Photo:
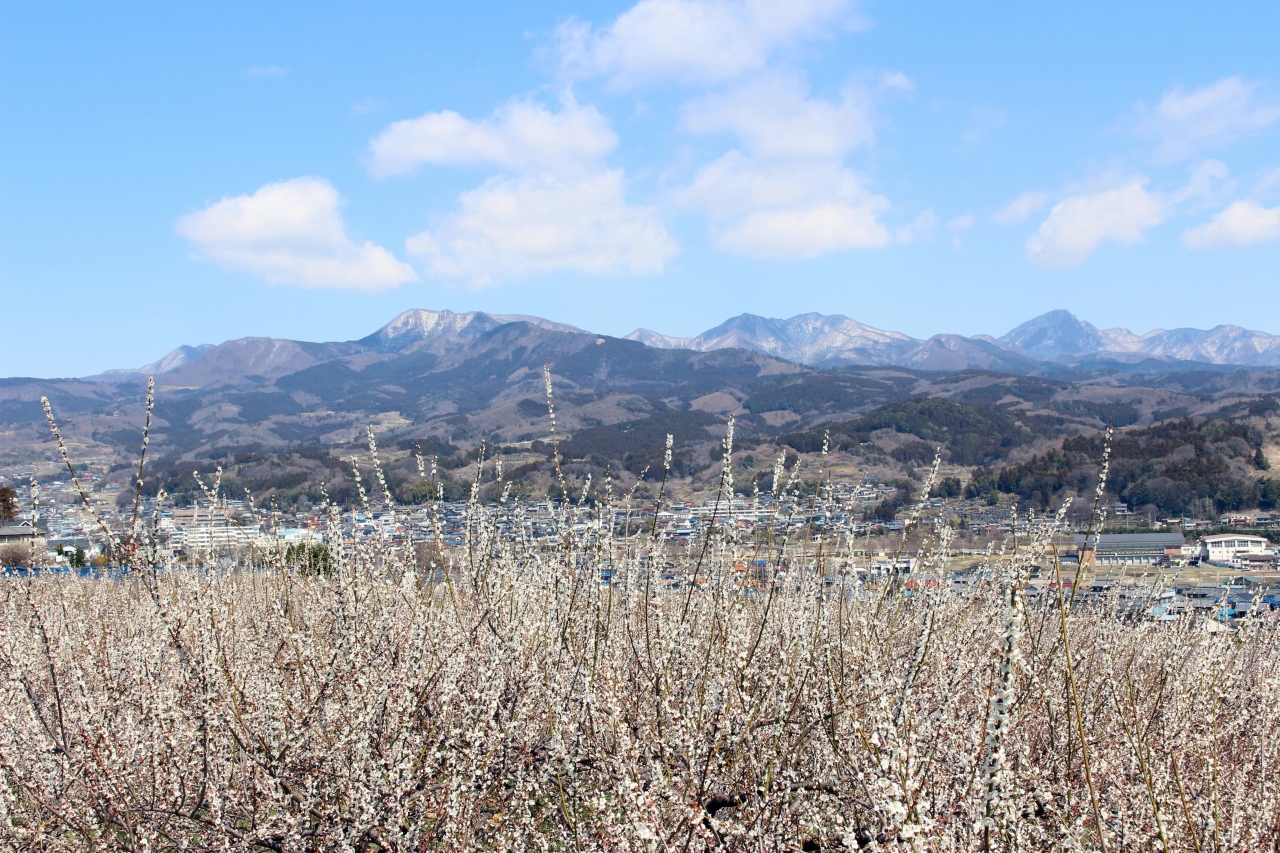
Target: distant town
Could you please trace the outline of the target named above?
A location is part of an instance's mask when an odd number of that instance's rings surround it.
[[[371,499],[367,508],[314,505],[307,509],[284,511],[233,498],[172,507],[147,496],[138,501],[141,526],[158,545],[157,559],[164,563],[213,558],[231,564],[251,561],[254,552],[299,545],[349,546],[374,540],[402,550],[437,541],[444,550],[463,546],[473,505],[465,500],[442,500],[429,505],[393,506]],[[619,539],[645,532],[672,548],[686,547],[713,526],[732,529],[745,540],[766,535],[794,540],[840,539],[866,570],[891,555],[909,521],[876,518],[877,509],[899,492],[900,486],[868,477],[856,482],[836,482],[824,487],[823,511],[807,509],[815,504],[804,497],[785,503],[768,494],[727,499],[680,500],[659,506],[614,495],[608,513]],[[1087,522],[1078,521],[1056,541],[1061,561],[1111,568],[1173,568],[1202,566],[1247,573],[1271,572],[1280,567],[1280,550],[1272,541],[1280,531],[1280,514],[1258,511],[1207,518],[1152,518],[1135,516],[1123,502],[1103,506],[1104,527],[1086,540]],[[37,484],[34,495],[22,495],[26,504],[0,528],[0,548],[10,566],[29,554],[32,563],[47,566],[106,565],[111,562],[98,521],[86,510],[82,497],[69,481]],[[922,501],[915,524],[925,532],[945,523],[957,531],[953,552],[958,557],[979,557],[1005,540],[1027,535],[1035,514],[981,500],[933,496]],[[506,519],[498,524],[504,534],[531,543],[554,541],[558,534],[556,504],[547,500],[521,502],[509,498]],[[114,529],[125,530],[132,516],[132,504],[119,505],[120,487],[81,482],[98,518]]]

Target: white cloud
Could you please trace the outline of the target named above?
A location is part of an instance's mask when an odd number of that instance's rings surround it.
[[[1104,239],[1130,244],[1141,242],[1145,229],[1161,224],[1165,215],[1165,205],[1145,189],[1145,179],[1139,179],[1122,186],[1089,194],[1073,196],[1053,206],[1047,218],[1026,243],[1028,256],[1033,263],[1049,267],[1071,266],[1085,261]]]
[[[340,200],[334,187],[320,178],[300,178],[264,185],[256,193],[227,198],[181,217],[176,224],[177,232],[190,241],[200,256],[231,270],[250,272],[274,283],[305,287],[380,291],[417,279],[413,269],[373,242],[356,243],[347,235],[339,212]]]
[[[568,93],[563,96],[557,113],[531,100],[512,100],[485,119],[475,122],[450,110],[428,113],[418,118],[394,122],[370,142],[370,172],[379,177],[410,173],[422,163],[441,165],[491,164],[509,170],[539,169],[557,172],[579,171],[594,164],[617,145],[618,138],[607,121],[593,106],[581,107]]]
[[[387,106],[386,102],[383,99],[375,97],[368,97],[352,104],[350,110],[353,115],[369,115],[378,112]]]
[[[1189,200],[1199,200],[1206,199],[1214,195],[1229,176],[1229,171],[1225,164],[1219,161],[1210,159],[1204,161],[1196,167],[1186,185],[1171,195],[1170,200],[1177,205]]]
[[[995,108],[979,106],[971,109],[968,123],[962,135],[964,141],[971,144],[982,140],[1008,124],[1009,116],[1005,111]]]
[[[528,174],[513,178],[493,178],[461,196],[461,210],[442,219],[434,227],[408,239],[408,251],[421,259],[433,277],[466,279],[475,287],[564,268],[594,274],[627,273],[640,275],[661,273],[666,263],[678,252],[654,208],[626,205],[622,171],[604,170],[577,176]]]
[[[883,92],[887,92],[896,90],[906,92],[912,92],[916,89],[914,83],[905,73],[899,72],[885,72],[880,76],[878,89]]]
[[[511,101],[480,122],[447,110],[392,124],[370,142],[370,170],[377,176],[405,174],[424,163],[439,165],[487,164],[512,174],[491,177],[476,189],[460,194],[458,210],[440,217],[430,228],[408,239],[407,246],[433,277],[465,280],[478,287],[561,269],[597,274],[658,274],[677,250],[655,209],[626,204],[623,171],[607,169],[602,160],[619,142],[608,121],[593,107],[582,107],[565,91],[556,112],[530,99]]]
[[[911,87],[903,75],[885,75],[873,88],[852,82],[845,87],[838,102],[812,98],[803,73],[770,69],[720,92],[689,102],[684,109],[683,125],[692,132],[730,131],[742,141],[742,150],[732,150],[701,169],[678,197],[683,207],[705,213],[711,221],[713,240],[723,250],[753,256],[814,257],[827,252],[887,245],[892,239],[889,231],[877,218],[889,205],[887,200],[866,190],[842,161],[848,152],[874,143],[871,109],[877,93]],[[937,222],[930,210],[931,223],[917,222],[901,230],[905,240]]]
[[[686,207],[704,212],[712,219],[715,244],[723,250],[753,256],[815,257],[826,252],[887,245],[890,241],[889,231],[876,219],[889,205],[888,200],[864,189],[851,171],[834,162],[762,162],[731,151],[702,169],[679,199]]]
[[[1179,86],[1167,92],[1155,108],[1139,107],[1139,127],[1143,133],[1158,140],[1155,156],[1159,162],[1170,163],[1191,157],[1203,149],[1221,147],[1249,134],[1259,131],[1280,120],[1280,100],[1262,93],[1258,83],[1232,76],[1203,87],[1188,91]]]
[[[1274,196],[1280,196],[1280,168],[1273,168],[1264,172],[1254,186],[1253,193],[1256,197],[1268,198]]]
[[[899,228],[896,233],[896,237],[899,242],[912,242],[929,239],[939,224],[939,219],[934,210],[930,207],[917,215],[916,219],[906,226]]]
[[[287,76],[288,72],[287,69],[272,65],[256,66],[246,69],[245,73],[246,77],[253,79],[258,78],[278,78]]]
[[[689,102],[684,109],[683,122],[686,128],[697,133],[726,130],[736,133],[751,153],[770,158],[838,158],[847,152],[873,142],[874,134],[871,119],[872,98],[868,91],[852,84],[845,87],[840,103],[809,98],[808,84],[801,73],[775,70],[726,91]]]
[[[641,0],[608,25],[595,30],[587,23],[573,19],[562,24],[556,36],[564,70],[573,77],[608,77],[615,85],[628,86],[663,80],[697,83],[723,82],[764,67],[774,52],[785,45],[829,34],[834,27],[856,22],[850,0],[792,0],[782,3],[775,0]]]
[[[975,217],[971,214],[967,213],[954,218],[947,222],[945,227],[952,233],[951,241],[953,246],[956,250],[960,249],[962,244],[960,234],[969,229],[975,224]]]
[[[1252,244],[1280,240],[1280,207],[1266,208],[1252,201],[1237,201],[1217,214],[1207,223],[1185,230],[1181,236],[1181,242],[1189,248],[1202,249]]]
[[[1028,217],[1042,208],[1048,201],[1048,195],[1041,192],[1027,192],[1018,196],[1004,208],[992,215],[992,220],[999,224],[1012,224],[1024,221]]]

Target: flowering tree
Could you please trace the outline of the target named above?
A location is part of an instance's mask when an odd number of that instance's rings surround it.
[[[1037,518],[1026,536],[989,555],[987,572],[964,583],[914,584],[895,573],[871,579],[850,571],[850,532],[829,526],[785,539],[771,522],[744,536],[720,504],[697,546],[672,550],[660,535],[615,523],[629,496],[559,480],[555,535],[535,538],[526,508],[504,493],[501,470],[480,460],[463,545],[446,551],[435,537],[431,562],[386,537],[348,547],[331,540],[332,565],[318,573],[295,551],[268,551],[248,569],[156,568],[139,534],[134,566],[119,579],[9,578],[0,590],[0,833],[14,848],[48,850],[926,850],[1263,850],[1279,838],[1280,658],[1274,624],[1259,618],[1220,634],[1191,619],[1163,624],[1134,619],[1118,597],[1073,602],[1061,593],[1029,600],[1026,584],[1033,565],[1058,566],[1051,542],[1061,517]],[[840,510],[819,467],[806,494],[780,460],[769,511],[777,521]],[[939,577],[950,557],[945,525],[914,554],[925,571]],[[726,440],[720,497],[732,492],[732,432]],[[499,484],[497,504],[478,500],[480,476]],[[763,584],[740,567],[765,564]]]

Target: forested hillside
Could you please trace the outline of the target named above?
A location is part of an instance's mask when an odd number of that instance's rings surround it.
[[[889,455],[902,462],[925,463],[933,459],[936,447],[942,446],[945,461],[964,466],[985,465],[1006,458],[1013,449],[1056,434],[1056,430],[1066,422],[1062,419],[1037,415],[1016,416],[1008,411],[940,398],[915,398],[883,406],[861,418],[832,424],[822,428],[783,436],[780,441],[803,452],[812,452],[819,449],[828,434],[831,447],[843,450],[855,450],[861,445],[871,443],[873,432],[887,430],[919,438],[892,449]]]
[[[1273,440],[1254,419],[1238,421],[1221,418],[1187,418],[1117,433],[1112,442],[1108,494],[1137,510],[1148,508],[1163,515],[1205,515],[1260,506],[1271,509],[1280,497],[1280,481],[1268,474],[1270,467],[1263,445]],[[974,471],[968,492],[973,495],[997,492],[1016,495],[1029,504],[1042,507],[1056,506],[1067,493],[1086,494],[1097,482],[1105,441],[1101,433],[1066,438],[1060,447],[1000,469],[984,468]],[[1274,411],[1274,400],[1267,409]]]

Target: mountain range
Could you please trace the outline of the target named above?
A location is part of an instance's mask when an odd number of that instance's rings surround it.
[[[812,367],[875,366],[934,371],[977,369],[1026,374],[1049,373],[1084,366],[1143,366],[1155,372],[1204,365],[1264,368],[1280,366],[1280,336],[1224,324],[1208,330],[1182,328],[1137,334],[1122,327],[1102,330],[1064,310],[1054,310],[1023,323],[1002,336],[938,334],[922,340],[899,332],[882,330],[841,315],[801,314],[782,320],[743,313],[695,337],[675,337],[640,328],[625,337],[651,348],[705,352],[737,348]],[[356,341],[319,343],[269,338],[242,338],[218,345],[182,346],[153,363],[131,370],[111,370],[87,379],[112,382],[155,374],[166,376],[165,386],[198,387],[221,381],[236,383],[251,376],[266,381],[337,358],[394,354],[421,349],[442,351],[461,342],[472,341],[506,324],[519,323],[554,332],[590,334],[577,327],[532,316],[414,309],[403,312],[374,333]]]
[[[553,375],[557,432],[565,457],[603,472],[662,464],[662,438],[674,433],[681,471],[712,470],[725,418],[734,414],[743,444],[786,441],[793,447],[820,449],[826,428],[847,424],[878,474],[893,475],[893,465],[925,464],[933,457],[925,444],[946,433],[952,463],[971,465],[1031,452],[1048,442],[1102,426],[1151,424],[1188,415],[1275,408],[1280,371],[1256,369],[1276,361],[1275,337],[1227,327],[1136,335],[1123,330],[1100,330],[1062,311],[1040,316],[999,338],[942,334],[925,339],[879,330],[844,317],[809,314],[782,320],[742,315],[692,339],[674,339],[639,330],[629,341],[530,316],[412,310],[358,341],[316,342],[256,337],[178,349],[144,368],[75,379],[0,378],[0,481],[58,469],[58,449],[51,443],[40,397],[48,396],[73,457],[127,477],[127,462],[138,450],[146,417],[145,375],[155,375],[157,391],[148,453],[186,483],[193,463],[235,459],[259,483],[280,486],[296,474],[281,459],[336,459],[355,451],[371,425],[385,445],[402,453],[420,443],[460,457],[485,444],[524,449],[519,466],[536,462],[549,427],[543,370]]]
[[[1155,330],[1142,335],[1120,328],[1102,330],[1064,310],[1053,310],[1022,324],[1000,337],[941,334],[922,340],[897,332],[881,330],[841,315],[802,314],[786,319],[765,318],[750,314],[739,315],[693,338],[671,337],[642,328],[626,336],[650,346],[708,351],[731,347],[749,349],[811,366],[868,365],[894,366],[928,370],[989,369],[1026,372],[1104,361],[1130,363],[1146,359],[1254,367],[1280,366],[1280,336],[1225,324],[1206,330],[1193,329]]]

